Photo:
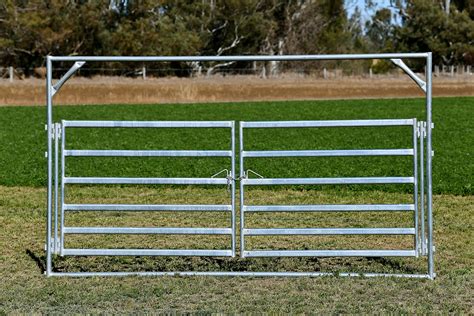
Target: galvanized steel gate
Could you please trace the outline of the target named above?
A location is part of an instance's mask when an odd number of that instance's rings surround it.
[[[61,255],[76,256],[110,255],[133,256],[145,255],[154,256],[235,256],[235,194],[234,181],[235,159],[234,144],[235,134],[233,121],[214,121],[210,122],[202,121],[154,121],[148,122],[140,121],[62,121],[55,130],[63,132],[56,134],[55,141],[56,148],[61,137],[61,183],[60,214],[61,223],[58,227],[58,211],[55,212],[55,238],[60,235],[59,242],[54,245],[53,252]],[[194,128],[228,128],[231,146],[226,150],[74,150],[66,146],[66,132],[67,128]],[[225,178],[136,178],[114,177],[66,177],[66,157],[226,157],[230,160],[226,170],[230,170]],[[133,204],[68,204],[65,199],[65,189],[68,184],[118,184],[197,185],[213,185],[230,186],[231,195],[228,204],[222,205],[189,205],[147,204],[143,205]],[[65,224],[65,212],[78,212],[80,211],[185,211],[226,212],[230,213],[231,227],[222,228],[140,227],[70,227]],[[178,249],[65,249],[65,234],[159,234],[192,235],[231,235],[231,242],[229,249],[221,250],[200,249],[202,250]],[[57,195],[54,204],[59,204]],[[54,159],[58,160],[58,150]]]
[[[351,257],[416,256],[421,253],[419,244],[418,183],[418,169],[417,140],[418,132],[416,119],[402,119],[398,120],[356,120],[334,121],[287,121],[265,122],[240,122],[240,168],[242,181],[240,182],[241,228],[241,257],[284,257],[307,256],[318,257],[341,256]],[[309,128],[372,127],[379,127],[381,126],[407,126],[412,127],[412,148],[392,149],[362,149],[340,150],[304,150],[282,151],[244,151],[244,130],[252,128],[272,129],[277,128]],[[356,177],[322,178],[247,178],[244,172],[244,158],[295,157],[347,157],[349,156],[411,156],[413,160],[413,174],[405,177]],[[348,184],[413,184],[413,201],[409,204],[380,204],[358,205],[354,204],[336,205],[327,204],[321,205],[247,205],[244,199],[244,192],[245,186],[292,185],[345,185]],[[269,229],[261,228],[247,228],[245,224],[245,214],[252,212],[383,212],[413,212],[413,227],[401,228],[276,228]],[[269,235],[409,235],[414,236],[414,242],[413,249],[407,250],[245,250],[245,236],[267,236]],[[424,231],[420,234],[424,237]]]
[[[46,272],[47,276],[195,275],[236,276],[319,276],[332,274],[321,272],[272,272],[220,271],[198,272],[193,271],[161,272],[52,272],[52,254],[67,256],[205,256],[236,257],[236,237],[240,234],[240,257],[390,257],[409,257],[428,256],[428,272],[424,274],[339,273],[340,276],[392,276],[426,278],[434,279],[434,256],[431,181],[431,53],[417,54],[327,55],[288,56],[167,57],[47,57],[48,145],[48,199],[46,249],[47,258]],[[120,61],[175,61],[254,60],[317,60],[340,59],[365,59],[386,58],[402,69],[427,93],[427,123],[412,119],[312,121],[240,122],[239,134],[240,146],[240,177],[235,177],[235,123],[231,121],[66,121],[52,124],[52,97],[68,79],[87,61],[115,60]],[[412,144],[411,148],[381,149],[320,150],[250,151],[244,149],[245,129],[382,127],[387,126],[407,126],[411,129]],[[66,143],[66,131],[70,128],[229,128],[230,148],[219,150],[81,150],[69,148]],[[404,177],[289,178],[250,178],[244,167],[245,158],[296,157],[345,157],[350,156],[411,156],[413,165],[412,174]],[[66,157],[227,157],[231,162],[225,167],[226,177],[192,178],[134,178],[112,177],[66,177]],[[356,184],[408,184],[413,186],[413,203],[397,204],[366,204],[270,205],[248,205],[244,197],[245,186],[290,185],[328,185]],[[229,203],[222,205],[108,204],[69,204],[65,199],[66,186],[74,184],[154,184],[219,185],[230,188]],[[247,227],[245,215],[253,212],[413,212],[413,226],[401,228],[332,228],[322,227],[300,228],[259,228]],[[156,227],[76,227],[67,225],[65,213],[84,211],[194,211],[229,212],[231,227],[214,228]],[[404,235],[413,236],[413,247],[409,249],[377,250],[360,249],[322,250],[255,250],[245,248],[245,236],[269,236],[273,235]],[[66,234],[168,234],[191,235],[227,235],[232,238],[228,249],[71,249],[64,246]],[[425,82],[416,75],[398,58],[427,58],[427,74]],[[56,85],[52,86],[52,64],[53,60],[77,62]],[[240,185],[240,230],[236,226],[236,208],[235,204],[236,180]],[[425,149],[427,154],[425,184]]]

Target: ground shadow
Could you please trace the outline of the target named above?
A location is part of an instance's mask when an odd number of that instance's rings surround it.
[[[303,257],[281,258],[221,258],[199,257],[87,257],[78,256],[73,258],[69,257],[57,257],[55,261],[55,271],[62,272],[94,272],[113,271],[132,272],[141,271],[145,272],[158,271],[166,272],[183,271],[205,272],[210,271],[230,271],[237,272],[241,271],[256,272],[270,271],[275,272],[328,272],[337,274],[346,272],[373,273],[403,273],[416,274],[420,273],[418,268],[407,262],[382,258],[309,258]]]
[[[26,249],[26,253],[36,264],[40,270],[43,275],[46,270],[45,265],[45,256],[39,256],[29,249]]]

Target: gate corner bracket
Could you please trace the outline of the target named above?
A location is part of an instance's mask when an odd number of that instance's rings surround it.
[[[426,82],[419,77],[404,63],[402,59],[390,59],[391,62],[395,65],[401,69],[418,85],[423,91],[426,95]]]
[[[58,92],[65,82],[79,70],[86,62],[84,61],[76,61],[72,67],[60,78],[56,84],[51,86],[51,90],[50,92],[51,96],[53,96]]]

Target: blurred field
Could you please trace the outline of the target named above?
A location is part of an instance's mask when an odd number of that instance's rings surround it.
[[[390,77],[383,76],[370,78],[345,77],[326,79],[292,75],[279,78],[262,79],[252,76],[215,76],[211,78],[164,78],[158,79],[150,78],[146,80],[118,77],[73,78],[65,84],[54,100],[55,104],[147,104],[170,103],[210,102],[285,100],[333,99],[423,97],[420,89],[405,75]],[[6,79],[0,81],[0,105],[45,105],[45,80],[39,79],[17,80],[10,84]],[[433,96],[474,96],[474,76],[465,75],[456,78],[442,77],[434,77],[433,82]]]

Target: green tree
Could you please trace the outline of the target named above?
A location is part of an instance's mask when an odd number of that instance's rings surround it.
[[[386,51],[391,49],[389,43],[393,35],[394,27],[392,20],[392,13],[390,9],[386,8],[383,8],[376,11],[374,15],[371,18],[371,20],[366,22],[366,35],[369,39],[371,51],[380,52]]]
[[[434,63],[451,65],[459,63],[472,64],[474,60],[474,23],[466,11],[460,11],[456,10],[448,15],[444,12],[441,6],[433,5],[433,1],[427,0],[413,0],[407,2],[402,14],[403,20],[402,25],[395,28],[393,42],[396,49],[400,51],[411,51],[415,52],[432,51],[433,53]]]

